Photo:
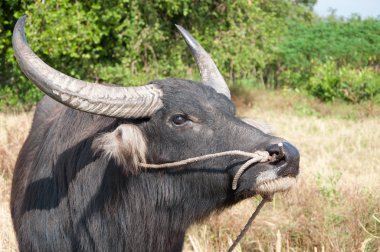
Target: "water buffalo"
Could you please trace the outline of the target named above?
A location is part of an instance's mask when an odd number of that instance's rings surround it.
[[[26,41],[24,31],[25,16],[17,21],[13,35],[13,45],[17,61],[24,74],[47,95],[39,103],[36,109],[30,133],[20,152],[14,173],[11,196],[11,211],[20,251],[178,251],[182,249],[186,230],[192,224],[204,218],[214,211],[228,207],[244,199],[260,193],[271,193],[289,189],[299,172],[299,153],[296,148],[283,139],[271,135],[237,117],[228,87],[211,58],[191,35],[183,27],[178,27],[191,50],[201,71],[202,82],[171,78],[152,81],[145,86],[127,87],[90,83],[72,78],[48,66],[32,52]],[[276,162],[255,164],[243,173],[236,190],[231,190],[231,182],[234,175],[247,158],[236,156],[226,156],[166,169],[142,169],[140,163],[158,164],[176,161],[207,154],[231,150],[251,151],[266,150],[273,155],[279,152],[277,145],[280,141],[284,146],[284,157]]]

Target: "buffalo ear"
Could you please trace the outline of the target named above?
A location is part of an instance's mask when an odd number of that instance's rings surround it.
[[[258,120],[250,118],[241,118],[241,120],[250,125],[262,131],[263,133],[272,135],[273,134],[273,130],[271,126],[267,123],[260,120]]]
[[[92,148],[95,153],[100,153],[104,156],[111,159],[112,158],[116,163],[122,167],[125,174],[134,174],[138,173],[140,168],[138,163],[145,163],[146,161],[147,146],[146,141],[143,135],[141,130],[135,125],[131,124],[124,124],[119,126],[112,132],[105,133],[95,138],[92,144]]]

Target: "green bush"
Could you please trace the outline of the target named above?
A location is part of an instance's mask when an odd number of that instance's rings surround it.
[[[318,19],[311,22],[290,22],[288,32],[284,36],[278,47],[277,85],[306,90],[325,101],[331,101],[335,99],[342,99],[348,102],[355,103],[367,100],[372,100],[379,104],[380,73],[375,70],[380,64],[380,19],[367,19],[363,20],[355,16],[350,19],[346,20],[331,16],[326,19]]]
[[[331,101],[335,99],[342,99],[353,103],[357,103],[368,100],[376,100],[380,95],[380,75],[373,69],[369,67],[366,67],[359,69],[348,65],[338,68],[337,63],[331,60],[324,63],[319,63],[312,67],[311,71],[312,75],[306,87],[313,95],[320,98],[325,101]]]

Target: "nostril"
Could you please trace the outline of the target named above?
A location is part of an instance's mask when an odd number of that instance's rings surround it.
[[[270,155],[277,154],[279,154],[279,149],[277,144],[273,144],[275,145],[270,145],[266,150]]]
[[[285,155],[283,143],[278,143],[279,153],[277,157],[277,159],[281,159],[285,157]]]
[[[285,141],[285,142],[280,143],[271,145],[266,149],[272,157],[272,160],[277,162],[278,161],[282,160],[290,164],[288,165],[293,165],[298,166],[299,164],[300,156],[299,152],[294,146],[289,143]]]
[[[273,144],[267,147],[266,150],[271,156],[271,163],[276,170],[277,176],[282,177],[291,176],[296,177],[299,173],[299,168],[300,154],[296,147],[288,142],[284,141],[279,144]]]
[[[266,150],[272,157],[272,161],[279,161],[283,159],[287,160],[286,159],[283,143],[280,143],[276,144],[269,146]]]

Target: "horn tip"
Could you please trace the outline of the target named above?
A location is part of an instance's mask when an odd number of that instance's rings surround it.
[[[24,28],[26,20],[26,15],[24,15],[20,17],[17,21],[15,25],[13,33],[15,34],[18,33],[24,34]]]
[[[195,39],[186,29],[179,25],[175,24],[175,25],[190,48],[191,50],[202,49],[203,49],[200,45]]]
[[[24,30],[26,19],[26,15],[23,15],[18,19],[16,23],[13,31],[12,42],[14,49],[19,47],[17,41],[22,41],[26,42],[25,32]]]
[[[19,19],[18,19],[16,23],[16,27],[24,27],[26,19],[26,15],[21,16]]]
[[[190,34],[183,26],[176,24],[175,25],[176,27],[179,31],[184,38],[185,36],[186,41],[187,39],[187,38]]]

